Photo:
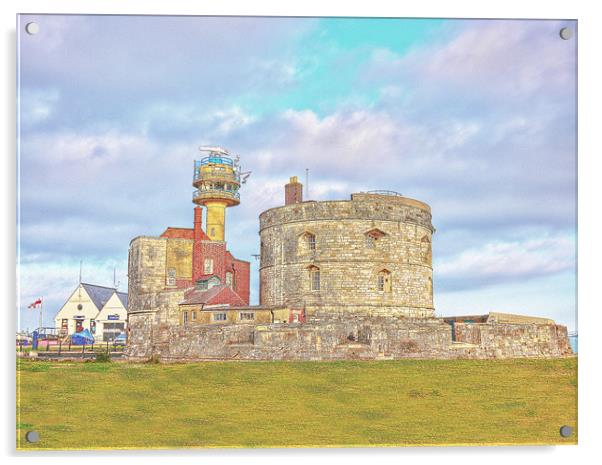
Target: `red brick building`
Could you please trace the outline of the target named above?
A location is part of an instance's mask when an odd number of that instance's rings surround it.
[[[175,279],[175,287],[181,289],[192,287],[198,283],[213,277],[219,278],[219,283],[229,288],[234,292],[223,294],[231,297],[232,302],[224,302],[232,305],[249,304],[250,292],[250,262],[237,259],[227,250],[225,241],[211,240],[202,227],[202,218],[203,212],[201,207],[194,207],[194,228],[182,228],[168,227],[160,236],[171,239],[183,239],[193,241],[192,248],[192,279]]]

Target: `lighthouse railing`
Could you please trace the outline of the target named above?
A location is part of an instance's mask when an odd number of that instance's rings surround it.
[[[203,190],[194,190],[192,197],[193,199],[204,198],[211,198],[214,196],[218,198],[230,198],[240,200],[240,193],[234,191],[215,189],[205,189]]]

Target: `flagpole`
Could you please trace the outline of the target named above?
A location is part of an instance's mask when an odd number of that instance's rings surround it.
[[[39,324],[39,333],[43,332],[42,331],[42,320],[43,302],[43,297],[41,300],[40,307]]]

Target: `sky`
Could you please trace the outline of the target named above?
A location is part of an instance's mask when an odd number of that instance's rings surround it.
[[[395,191],[431,204],[434,224],[433,251],[435,306],[437,315],[507,312],[549,317],[576,330],[576,37],[565,41],[558,36],[562,26],[576,28],[574,21],[395,19],[106,16],[25,15],[19,17],[20,31],[32,20],[41,26],[36,36],[20,32],[18,56],[19,155],[18,166],[18,324],[20,329],[35,328],[39,313],[26,306],[41,296],[44,301],[44,325],[53,326],[54,316],[78,284],[81,260],[83,281],[112,287],[114,271],[120,290],[127,290],[127,255],[130,239],[142,235],[157,236],[168,226],[192,227],[192,167],[200,145],[220,145],[241,156],[242,168],[253,173],[241,190],[241,205],[227,210],[226,240],[235,257],[251,261],[251,302],[258,303],[258,220],[260,212],[284,203],[284,184],[295,174],[303,181],[309,168],[309,197],[313,200],[348,199],[352,192],[380,189]]]

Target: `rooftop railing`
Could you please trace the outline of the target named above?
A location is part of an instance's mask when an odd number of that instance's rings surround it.
[[[370,194],[385,195],[392,196],[396,196],[403,197],[403,195],[402,194],[395,191],[385,190],[373,190],[365,192],[362,193]]]
[[[234,165],[233,160],[227,157],[223,156],[212,155],[199,160],[195,160],[195,168],[198,166],[212,164],[224,164],[233,167]]]
[[[194,182],[200,179],[221,179],[235,182],[240,183],[240,175],[237,171],[229,172],[217,169],[204,169],[201,173],[200,167],[195,169],[193,179]]]
[[[198,190],[198,189],[193,192],[192,199],[205,198],[210,198],[214,197],[229,198],[239,200],[240,198],[240,194],[239,192],[217,189],[210,189]]]

